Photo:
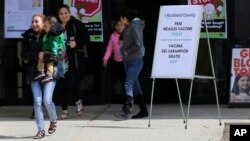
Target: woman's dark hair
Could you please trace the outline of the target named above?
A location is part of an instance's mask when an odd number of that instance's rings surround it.
[[[112,26],[114,29],[116,25],[120,20],[121,22],[120,18],[115,18],[117,19],[114,19]]]
[[[114,25],[116,25],[120,20],[121,22],[120,18],[116,18],[115,20],[114,18]]]
[[[65,8],[70,14],[70,9],[68,5],[64,4],[60,6],[59,7],[57,12],[59,13],[59,10],[63,8]]]
[[[132,21],[136,16],[137,18],[138,12],[136,9],[127,8],[123,9],[122,8],[120,15],[121,17],[125,17],[130,21]]]

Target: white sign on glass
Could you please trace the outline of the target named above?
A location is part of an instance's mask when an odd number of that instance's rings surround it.
[[[21,35],[25,30],[29,29],[31,25],[31,21],[33,14],[41,13],[42,15],[43,11],[43,0],[5,0],[4,19],[4,37],[7,38],[21,38]]]

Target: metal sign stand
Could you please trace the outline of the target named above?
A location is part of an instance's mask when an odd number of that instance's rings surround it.
[[[192,96],[193,81],[195,78],[200,79],[213,79],[215,92],[217,106],[218,112],[219,124],[221,127],[221,117],[219,104],[217,88],[215,73],[214,68],[213,60],[211,50],[210,41],[207,26],[206,16],[204,12],[203,13],[203,14],[205,22],[205,27],[206,31],[207,39],[208,46],[210,59],[212,71],[212,76],[209,76],[195,75],[194,78],[191,79],[191,85],[189,95],[188,106],[187,111],[187,115],[185,119],[185,116],[182,104],[178,82],[177,78],[176,81],[176,83],[178,94],[180,105],[183,117],[183,120],[185,124],[185,129],[187,129],[187,125],[190,112],[191,94]],[[152,112],[153,96],[154,90],[155,78],[153,78],[153,82],[152,86],[151,97],[150,109],[149,122],[148,127],[150,127],[152,114]]]
[[[155,83],[155,78],[153,78],[152,88],[151,95],[151,102],[150,107],[149,122],[148,127],[152,126],[151,125],[152,110],[153,100],[154,87]],[[185,116],[183,108],[182,101],[179,88],[178,81],[179,80],[175,79],[176,81],[177,90],[178,92],[178,96],[179,100],[182,113],[183,118],[183,122],[186,123],[188,122],[185,122]]]
[[[205,22],[205,27],[206,31],[207,39],[208,46],[210,59],[212,71],[212,76],[207,76],[195,75],[195,78],[202,79],[213,79],[215,92],[217,106],[218,112],[219,124],[221,127],[221,117],[219,103],[218,96],[217,87],[215,74],[213,61],[211,49],[209,36],[207,26],[206,16],[204,12],[203,13],[203,14]],[[187,129],[187,124],[189,116],[190,108],[191,98],[193,83],[193,78],[191,81],[191,86],[189,95],[188,108],[187,114],[186,121],[185,129]]]

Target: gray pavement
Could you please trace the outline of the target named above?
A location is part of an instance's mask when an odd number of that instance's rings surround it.
[[[151,127],[148,127],[149,122],[149,118],[140,119],[120,120],[115,117],[113,113],[120,111],[122,105],[103,105],[85,106],[84,115],[78,118],[75,114],[75,107],[70,105],[70,117],[68,120],[58,121],[58,127],[55,133],[51,135],[46,132],[46,137],[40,140],[47,141],[225,141],[229,140],[228,133],[228,129],[224,131],[224,126],[233,123],[238,123],[249,124],[250,108],[227,108],[227,105],[220,105],[222,126],[219,126],[218,112],[216,105],[191,105],[190,110],[190,115],[188,121],[188,127],[186,130],[179,104],[154,104],[153,109],[151,123],[150,122]],[[29,119],[30,113],[31,115],[32,106],[0,106],[0,141],[30,141],[37,131],[35,120]],[[46,120],[45,125],[48,129],[49,123],[47,113],[45,110],[45,118]],[[56,107],[58,114],[62,113],[60,107]],[[137,105],[136,104],[133,111],[135,114],[138,110]],[[184,104],[184,111],[188,107]]]

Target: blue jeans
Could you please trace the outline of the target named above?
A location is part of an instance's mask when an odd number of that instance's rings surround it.
[[[31,86],[33,97],[34,103],[34,108],[36,123],[39,131],[42,130],[44,130],[44,117],[43,115],[42,100],[48,112],[49,118],[50,121],[52,122],[56,121],[57,118],[55,105],[53,101],[52,100],[54,90],[56,83],[56,81],[54,80],[50,82],[43,85],[42,85],[40,81],[33,81],[31,82]]]
[[[142,95],[143,93],[139,80],[139,75],[142,69],[143,65],[143,59],[138,59],[134,60],[124,61],[124,67],[126,75],[125,84],[124,83],[125,91],[126,95],[133,97],[133,93],[134,91],[134,95]]]

